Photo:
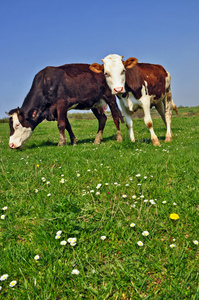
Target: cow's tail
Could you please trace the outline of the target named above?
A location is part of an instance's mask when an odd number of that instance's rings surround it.
[[[171,101],[172,109],[176,112],[174,113],[178,114],[178,108],[177,107],[173,101],[174,100]]]

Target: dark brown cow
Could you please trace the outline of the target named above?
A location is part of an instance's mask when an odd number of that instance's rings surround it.
[[[117,130],[117,141],[121,141],[122,137],[119,125],[119,119],[123,120],[121,113],[117,105],[115,97],[111,92],[105,80],[104,74],[97,74],[91,71],[88,64],[68,64],[58,67],[47,67],[39,72],[35,77],[31,88],[23,103],[21,108],[12,110],[9,112],[10,118],[10,137],[9,144],[10,148],[20,148],[27,140],[37,125],[45,119],[50,121],[57,120],[60,136],[59,145],[64,145],[66,142],[64,133],[65,129],[69,132],[71,144],[76,144],[76,139],[67,117],[67,111],[71,109],[79,109],[77,110],[91,109],[98,120],[99,124],[98,132],[95,141],[96,144],[101,142],[103,130],[104,129],[107,117],[104,112],[107,104],[110,108]]]
[[[149,129],[151,134],[151,139],[154,145],[160,145],[159,141],[153,129],[153,124],[150,112],[150,107],[155,106],[167,127],[166,137],[165,142],[168,142],[172,140],[171,124],[171,107],[177,112],[177,108],[172,99],[170,87],[170,75],[162,66],[158,65],[143,63],[138,63],[137,58],[130,58],[125,61],[122,60],[123,57],[115,54],[113,55],[109,55],[103,59],[103,66],[95,63],[90,66],[91,70],[97,73],[104,72],[108,86],[109,86],[113,94],[118,96],[125,118],[131,141],[135,141],[133,130],[133,126],[132,113],[140,107],[144,110],[144,120],[146,125]]]

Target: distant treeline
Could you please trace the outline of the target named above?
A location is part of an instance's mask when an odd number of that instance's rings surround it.
[[[93,113],[89,112],[84,112],[86,113],[69,113],[68,116],[69,119],[86,120],[91,120],[95,119],[95,117]],[[189,116],[194,115],[198,115],[199,113],[199,106],[192,107],[184,106],[180,105],[178,108],[178,112],[184,115],[186,115],[185,114]],[[138,109],[133,115],[133,118],[143,118],[144,114],[142,109]],[[155,107],[153,107],[151,113],[153,117],[159,117],[159,115]],[[1,120],[0,118],[0,123],[7,123],[9,122],[9,118],[2,118]],[[108,118],[111,117],[111,114],[109,110],[106,115],[107,115]],[[175,115],[175,113],[172,114]]]

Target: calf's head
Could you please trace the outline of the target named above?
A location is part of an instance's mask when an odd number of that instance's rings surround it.
[[[9,147],[13,149],[18,149],[22,147],[23,145],[28,139],[31,136],[34,126],[25,119],[22,113],[21,114],[19,109],[13,109],[15,110],[11,110],[8,114],[10,117],[9,121],[10,131]]]
[[[136,65],[138,61],[137,59],[132,57],[128,59],[125,61],[123,61],[123,56],[120,56],[116,54],[111,54],[102,59],[103,63],[102,65],[95,63],[91,65],[90,66],[90,70],[91,70],[96,73],[99,73],[104,72],[105,78],[106,76],[106,81],[108,85],[111,90],[112,94],[116,95],[119,94],[125,93],[125,79],[126,79],[125,75],[126,69],[131,68],[132,68]]]

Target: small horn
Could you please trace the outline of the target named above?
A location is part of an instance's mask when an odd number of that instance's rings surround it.
[[[4,113],[10,117],[11,115],[8,113],[6,112]]]

